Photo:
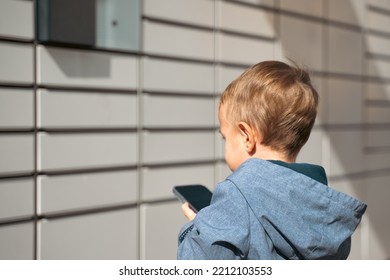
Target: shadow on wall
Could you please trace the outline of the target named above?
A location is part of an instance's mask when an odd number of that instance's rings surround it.
[[[47,48],[48,55],[52,58],[50,59],[56,63],[54,69],[59,69],[64,76],[71,78],[78,78],[82,79],[95,78],[110,78],[112,70],[111,67],[111,61],[109,56],[103,54],[97,53],[81,52],[75,51],[73,56],[68,55],[69,51],[64,52],[59,48]],[[87,57],[91,55],[91,58]]]
[[[387,141],[387,150],[370,147],[370,138],[376,139],[378,130],[387,136],[388,125],[377,126],[381,122],[388,122],[388,113],[383,115],[386,119],[369,119],[367,110],[377,110],[378,107],[369,107],[370,103],[366,101],[369,95],[375,95],[376,101],[371,101],[372,105],[388,104],[390,97],[384,83],[375,83],[375,89],[370,86],[375,78],[383,75],[374,60],[369,61],[366,51],[371,52],[368,45],[369,35],[363,31],[365,15],[369,12],[363,1],[324,1],[324,10],[331,23],[325,26],[322,21],[314,18],[310,23],[293,16],[306,8],[287,1],[280,1],[280,5],[294,13],[279,14],[279,22],[274,22],[276,37],[281,47],[281,57],[287,57],[305,65],[313,72],[312,76],[320,95],[320,108],[318,118],[310,140],[302,151],[303,158],[310,158],[320,153],[321,163],[327,171],[331,186],[358,198],[368,204],[368,209],[359,228],[353,237],[353,245],[350,258],[386,258],[390,258],[390,243],[387,237],[390,230],[390,220],[385,216],[390,210],[385,198],[389,193],[385,176],[389,167],[388,156],[378,157],[381,153],[388,153],[389,141]],[[315,1],[308,9],[320,9],[321,1]],[[382,161],[371,164],[377,158]],[[311,42],[307,45],[302,45],[302,42]]]

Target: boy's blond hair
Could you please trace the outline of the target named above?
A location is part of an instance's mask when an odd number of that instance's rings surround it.
[[[223,93],[220,102],[220,107],[224,105],[227,118],[233,125],[237,125],[239,121],[244,121],[256,129],[262,138],[260,143],[277,151],[283,152],[290,159],[295,159],[302,147],[308,139],[316,118],[318,102],[318,94],[312,85],[310,77],[307,71],[297,66],[291,66],[285,63],[278,61],[264,61],[253,66],[248,69],[228,86]]]

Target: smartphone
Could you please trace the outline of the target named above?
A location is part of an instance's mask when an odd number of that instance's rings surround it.
[[[181,186],[176,186],[173,188],[173,192],[178,198],[182,203],[187,202],[188,202],[192,210],[197,213],[199,211],[203,208],[209,205],[211,201],[212,193],[208,188],[202,185],[183,185]]]

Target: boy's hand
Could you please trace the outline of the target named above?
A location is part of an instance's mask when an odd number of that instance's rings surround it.
[[[187,219],[190,221],[191,221],[195,218],[196,214],[190,207],[188,203],[189,202],[184,202],[186,203],[183,203],[181,207],[182,211]]]

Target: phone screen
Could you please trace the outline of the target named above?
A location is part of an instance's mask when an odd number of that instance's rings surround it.
[[[183,186],[175,186],[173,189],[174,194],[178,197],[181,202],[183,203],[187,201],[192,209],[196,212],[209,205],[211,201],[212,193],[209,189],[202,185],[185,185]]]

